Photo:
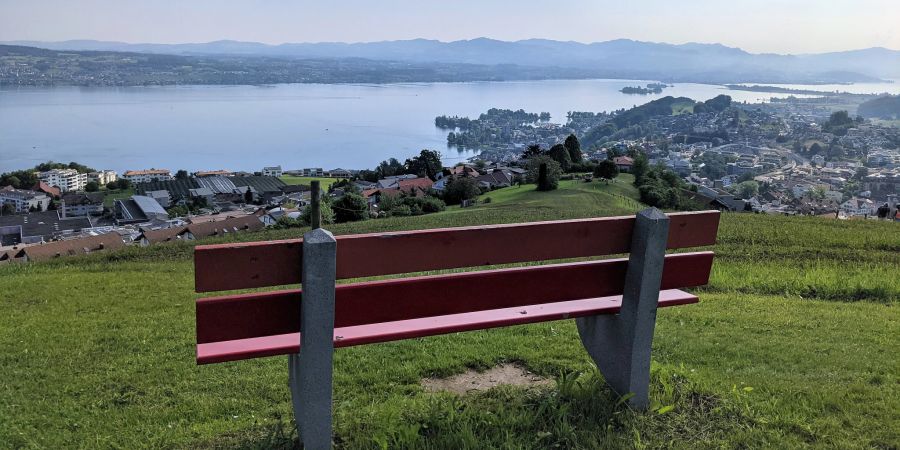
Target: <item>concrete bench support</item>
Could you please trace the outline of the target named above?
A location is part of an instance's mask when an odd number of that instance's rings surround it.
[[[649,387],[651,350],[669,226],[669,218],[655,207],[638,212],[634,228],[620,314],[593,316],[575,319],[583,345],[598,367],[612,389],[620,395],[633,394],[629,401],[630,406],[639,409],[647,409],[649,402]]]
[[[315,229],[305,234],[302,247],[303,261],[313,262],[302,265],[302,293],[300,327],[300,354],[289,355],[289,375],[295,419],[300,437],[305,449],[314,450],[332,448],[332,377],[333,367],[336,267],[336,241],[331,233],[323,229]]]

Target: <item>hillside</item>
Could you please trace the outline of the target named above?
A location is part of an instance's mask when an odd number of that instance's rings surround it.
[[[869,118],[894,119],[900,118],[900,96],[896,96],[886,95],[861,103],[858,108],[858,113],[864,117]]]
[[[576,68],[511,65],[389,61],[347,57],[297,58],[257,55],[175,55],[152,53],[118,52],[103,50],[49,50],[33,47],[0,45],[0,86],[133,86],[187,84],[196,85],[248,85],[286,83],[380,83],[490,81],[596,78],[600,74],[596,71]]]
[[[673,44],[622,39],[589,43],[540,39],[505,41],[485,38],[446,42],[424,39],[350,43],[336,42],[267,44],[224,40],[204,43],[174,44],[133,44],[118,42],[86,41],[43,42],[29,41],[8,42],[12,44],[63,50],[95,50],[187,55],[240,57],[253,56],[318,59],[335,58],[359,58],[420,64],[425,63],[493,65],[513,65],[587,70],[602,78],[649,79],[719,83],[745,82],[786,83],[830,83],[875,81],[900,78],[900,52],[884,48],[874,48],[828,53],[796,55],[756,54],[720,44],[689,43]]]
[[[711,284],[700,291],[701,304],[660,310],[654,345],[652,407],[674,406],[670,412],[635,413],[620,405],[597,376],[579,342],[573,321],[555,322],[337,350],[335,361],[335,434],[339,448],[762,448],[897,448],[900,443],[900,352],[897,272],[900,268],[900,230],[896,223],[723,214]],[[284,357],[198,367],[194,363],[194,302],[191,245],[180,243],[47,263],[0,266],[0,441],[11,447],[51,448],[67,447],[290,448],[293,431]],[[490,192],[491,203],[419,217],[383,219],[328,227],[337,234],[627,214],[642,209],[626,174],[615,184],[563,181],[559,190],[542,194],[525,185]],[[509,387],[461,397],[425,392],[419,385],[421,378],[461,373],[467,368],[485,369],[508,360],[557,381],[557,387],[529,391]],[[302,231],[288,230],[241,236],[252,240],[297,237]]]

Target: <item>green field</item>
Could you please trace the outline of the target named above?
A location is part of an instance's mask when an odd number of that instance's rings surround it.
[[[119,190],[109,191],[104,188],[100,191],[105,193],[104,202],[104,206],[108,208],[112,208],[116,200],[120,199],[129,198],[134,195],[134,189],[130,188],[123,190]]]
[[[285,183],[289,185],[296,185],[300,184],[305,185],[310,185],[310,182],[316,180],[320,181],[320,184],[322,188],[327,190],[330,185],[338,181],[338,178],[322,177],[309,177],[287,176],[283,176],[279,178]]]
[[[895,449],[900,445],[900,282],[900,226],[894,223],[736,214],[723,214],[711,284],[700,290],[701,304],[660,310],[654,343],[651,412],[639,413],[624,407],[605,386],[581,346],[572,320],[341,349],[335,356],[335,442],[339,448],[862,448]],[[0,265],[0,447],[63,448],[291,448],[295,443],[284,356],[200,367],[194,365],[193,275],[190,246],[180,243],[39,264]],[[617,183],[563,181],[559,190],[541,194],[528,185],[490,192],[491,203],[425,216],[381,219],[330,227],[336,234],[627,214],[642,208],[626,175]],[[461,373],[468,368],[485,369],[502,362],[515,362],[556,381],[555,388],[529,390],[505,387],[462,397],[424,392],[420,379]],[[239,237],[257,240],[300,236],[303,230],[281,230]]]

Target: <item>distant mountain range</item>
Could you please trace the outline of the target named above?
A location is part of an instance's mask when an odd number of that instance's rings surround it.
[[[900,79],[900,51],[878,48],[816,54],[787,55],[750,53],[740,49],[717,44],[686,43],[681,45],[635,41],[623,39],[586,44],[577,42],[533,39],[510,42],[483,38],[450,42],[422,39],[359,43],[289,43],[276,45],[228,40],[194,44],[144,44],[83,40],[57,42],[13,41],[4,44],[29,46],[57,50],[86,50],[149,53],[194,56],[259,56],[296,59],[351,58],[418,63],[497,65],[512,65],[588,71],[600,77],[650,79],[665,81],[721,83],[749,82],[766,83],[845,83]]]

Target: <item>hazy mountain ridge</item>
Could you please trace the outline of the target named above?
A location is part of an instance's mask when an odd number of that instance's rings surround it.
[[[538,39],[511,41],[478,38],[448,42],[425,39],[355,43],[324,42],[320,43],[288,43],[276,45],[226,40],[203,43],[171,44],[136,44],[87,40],[54,42],[14,41],[7,44],[31,46],[59,50],[117,51],[182,55],[237,55],[288,58],[359,58],[419,63],[457,63],[487,65],[510,64],[525,66],[567,68],[593,71],[602,76],[658,79],[668,81],[743,82],[779,82],[832,83],[871,81],[900,78],[900,51],[878,48],[816,54],[785,55],[771,54],[755,54],[720,44],[687,43],[683,44],[652,43],[623,39],[592,43]]]

